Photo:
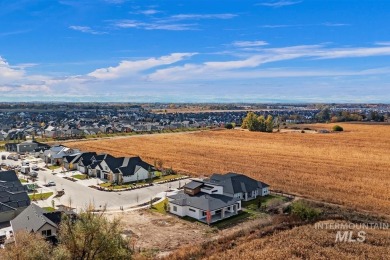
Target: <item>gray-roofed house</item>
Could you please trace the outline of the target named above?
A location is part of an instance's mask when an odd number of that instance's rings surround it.
[[[113,183],[124,183],[145,180],[149,178],[153,178],[155,175],[155,170],[153,166],[145,162],[139,157],[121,157],[117,158],[110,155],[106,155],[99,164],[95,166],[96,170],[96,176],[101,179],[107,180]]]
[[[66,156],[77,154],[81,153],[77,149],[73,149],[60,145],[57,146],[54,146],[49,149],[44,151],[43,156],[44,154],[44,161],[47,163],[55,165],[61,165],[63,162],[63,158]]]
[[[58,225],[49,218],[50,213],[33,203],[29,206],[15,218],[11,222],[11,226],[14,233],[24,230],[28,232],[38,233],[47,238],[57,235]]]
[[[187,216],[194,218],[202,222],[209,223],[209,224],[238,214],[241,209],[241,200],[238,198],[231,197],[221,194],[221,189],[209,189],[203,182],[197,181],[192,181],[185,185],[183,191],[180,191],[176,194],[168,196],[169,206],[169,212],[182,217]]]
[[[4,171],[0,173],[0,223],[9,221],[21,213],[24,209],[30,205],[30,200],[27,194],[27,188],[22,185],[15,172],[16,171]]]
[[[29,140],[17,144],[17,150],[16,152],[20,154],[29,153],[31,153],[35,151],[35,149],[42,148],[49,148],[50,146],[46,144],[40,143],[34,140]]]
[[[189,216],[203,222],[212,223],[237,214],[241,209],[241,200],[247,201],[255,198],[259,196],[265,196],[269,194],[269,185],[241,174],[233,173],[225,174],[213,174],[209,179],[203,180],[193,180],[185,185],[183,190],[174,195],[168,196],[169,206],[169,212],[176,215],[183,216]]]
[[[225,174],[213,174],[210,178],[205,180],[205,183],[212,186],[223,186],[223,194],[230,196],[239,198],[245,201],[248,201],[256,198],[259,196],[264,196],[269,195],[269,185],[260,181],[251,178],[245,175],[236,173],[229,173]]]

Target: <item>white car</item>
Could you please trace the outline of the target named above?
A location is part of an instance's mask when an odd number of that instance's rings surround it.
[[[44,186],[48,187],[52,186],[56,186],[56,183],[54,181],[50,181]]]

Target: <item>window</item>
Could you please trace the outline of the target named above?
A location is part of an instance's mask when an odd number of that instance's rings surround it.
[[[44,230],[42,231],[42,235],[48,237],[52,235],[51,232],[50,228],[49,230]]]
[[[189,211],[195,212],[197,211],[191,208],[189,208]]]
[[[175,211],[177,211],[177,207],[175,206],[173,206],[173,211],[177,212]]]
[[[212,193],[214,193],[218,192],[218,190],[213,190]]]

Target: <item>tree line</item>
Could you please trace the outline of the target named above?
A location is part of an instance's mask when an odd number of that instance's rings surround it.
[[[253,112],[248,112],[247,116],[243,119],[243,122],[241,127],[244,129],[248,129],[250,131],[271,132],[273,131],[274,125],[274,120],[272,116],[268,115],[266,118],[262,115],[258,116]]]

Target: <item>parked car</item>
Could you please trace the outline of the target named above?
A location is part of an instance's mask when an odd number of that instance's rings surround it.
[[[29,176],[33,177],[37,177],[38,176],[38,172],[34,171],[31,171],[29,174]]]
[[[37,165],[33,165],[32,164],[31,169],[35,171],[40,169],[39,168]]]
[[[50,181],[44,186],[48,187],[52,186],[56,186],[56,183],[54,181]]]
[[[64,190],[57,191],[57,194],[54,196],[56,197],[60,197],[64,195],[65,194]]]

